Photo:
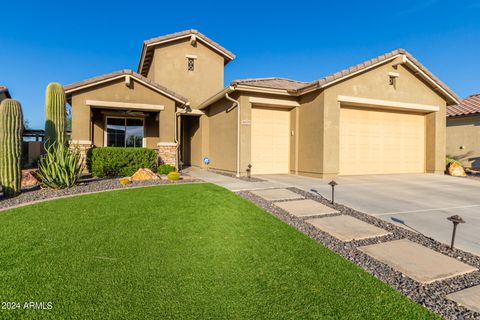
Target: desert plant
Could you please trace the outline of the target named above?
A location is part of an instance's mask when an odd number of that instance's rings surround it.
[[[167,178],[170,180],[177,181],[175,180],[180,180],[180,174],[178,172],[174,171],[173,171],[171,172],[167,175]]]
[[[165,174],[166,175],[170,173],[171,172],[176,171],[176,168],[174,166],[166,164],[160,164],[158,168],[157,173],[161,174]]]
[[[46,148],[46,154],[39,159],[37,175],[42,186],[57,189],[69,188],[74,186],[78,181],[82,174],[84,168],[78,147],[71,149],[62,144],[54,143]]]
[[[22,143],[23,121],[23,117],[21,105],[18,101],[10,99],[4,99],[0,105],[0,182],[3,187],[3,192],[5,196],[10,197],[14,196],[20,193],[21,183],[21,151]]]
[[[131,180],[128,178],[123,178],[119,180],[119,183],[122,185],[127,185],[131,183]]]
[[[452,158],[448,158],[447,156],[446,161],[446,167],[448,170],[449,165],[453,163],[458,164],[456,165],[462,166],[462,164],[457,160]]]
[[[143,148],[106,147],[91,148],[87,154],[87,166],[89,171],[93,176],[100,177],[119,177],[132,176],[139,168],[147,168],[155,172],[157,156],[155,150]]]
[[[45,147],[47,148],[56,143],[59,145],[65,145],[66,135],[65,137],[66,119],[66,97],[62,86],[58,83],[51,83],[47,85],[45,101],[45,114],[46,118],[45,127]]]

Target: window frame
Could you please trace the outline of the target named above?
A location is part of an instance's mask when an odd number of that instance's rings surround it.
[[[145,123],[145,118],[141,117],[118,116],[117,116],[105,116],[104,123],[104,147],[108,147],[108,119],[112,118],[119,119],[124,119],[125,121],[125,128],[126,126],[126,120],[129,119],[133,119],[142,120],[143,131],[142,146],[140,147],[145,148],[146,146],[146,141],[145,134],[146,130]],[[124,141],[124,148],[126,147],[125,145],[126,141]]]

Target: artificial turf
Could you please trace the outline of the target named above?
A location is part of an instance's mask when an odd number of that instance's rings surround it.
[[[20,302],[21,309],[0,309],[0,319],[266,319],[413,319],[436,318],[433,314],[355,266],[251,203],[222,188],[208,184],[189,184],[124,190],[67,198],[0,212],[0,302]],[[23,309],[25,302],[36,302],[53,303],[50,310]]]

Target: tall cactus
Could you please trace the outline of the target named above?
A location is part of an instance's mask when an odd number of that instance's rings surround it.
[[[65,109],[66,99],[65,94],[62,86],[58,83],[49,83],[46,90],[45,111],[46,120],[45,125],[45,147],[47,148],[56,143],[64,145],[66,138],[65,134],[66,122],[66,107]]]
[[[8,197],[14,196],[20,193],[21,183],[21,150],[23,127],[23,116],[21,106],[18,101],[10,99],[4,99],[0,105],[0,182],[2,185],[4,195]]]

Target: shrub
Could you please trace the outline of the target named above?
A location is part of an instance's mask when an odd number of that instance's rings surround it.
[[[37,175],[42,186],[57,189],[69,188],[74,186],[77,183],[81,176],[84,168],[81,158],[80,153],[78,149],[71,150],[63,144],[59,144],[56,142],[50,145],[46,150],[46,154],[39,159]]]
[[[448,158],[447,156],[446,161],[446,167],[448,170],[449,165],[453,163],[455,163],[461,166],[463,165],[459,162],[459,161],[452,158]]]
[[[173,181],[180,180],[180,174],[178,172],[174,171],[170,172],[167,176],[167,178],[170,180],[175,180]]]
[[[93,176],[100,177],[119,177],[130,176],[136,172],[139,168],[147,168],[153,171],[156,171],[156,165],[157,155],[155,151],[151,149],[141,148],[106,147],[105,147],[99,148],[91,148],[87,154],[87,166],[89,171]]]
[[[167,175],[171,172],[176,171],[176,168],[173,166],[167,164],[163,164],[158,167],[158,172],[159,174],[163,174]]]
[[[127,185],[131,183],[130,179],[128,178],[123,178],[119,180],[119,183],[122,185]]]

